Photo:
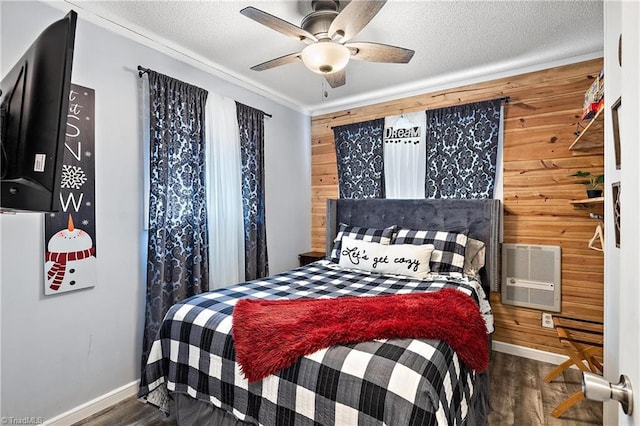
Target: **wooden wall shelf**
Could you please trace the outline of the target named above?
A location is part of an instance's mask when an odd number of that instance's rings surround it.
[[[576,207],[582,208],[588,211],[593,219],[594,218],[602,219],[604,215],[604,197],[596,197],[594,198],[589,198],[578,200],[571,201],[570,203]]]
[[[585,151],[597,148],[601,148],[604,147],[604,117],[603,108],[593,118],[582,131],[569,148],[570,150],[577,151]]]
[[[593,198],[589,198],[578,200],[571,201],[571,204],[582,207],[596,207],[603,204],[604,202],[604,197],[597,197]]]

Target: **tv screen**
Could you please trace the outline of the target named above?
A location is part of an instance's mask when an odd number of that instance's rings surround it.
[[[53,23],[41,33],[0,83],[0,186],[0,210],[10,211],[52,212],[60,209],[59,197],[68,110],[77,14],[71,10],[64,18]]]

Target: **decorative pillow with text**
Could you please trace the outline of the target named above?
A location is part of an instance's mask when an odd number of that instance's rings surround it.
[[[426,278],[430,271],[429,264],[434,245],[387,245],[355,239],[343,236],[339,262],[339,265],[348,268],[354,268],[367,271],[380,273],[401,275],[418,278]]]
[[[330,260],[335,263],[339,263],[339,261],[341,250],[342,238],[347,237],[358,240],[362,240],[372,242],[378,242],[382,244],[390,244],[397,227],[395,225],[382,229],[352,226],[340,223],[336,238],[334,240],[333,248],[330,256]]]

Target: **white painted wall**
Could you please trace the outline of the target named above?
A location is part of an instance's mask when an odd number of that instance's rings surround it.
[[[267,237],[271,272],[275,273],[297,266],[297,254],[309,250],[311,221],[310,166],[310,118],[305,115],[164,54],[89,22],[79,15],[72,82],[95,89],[96,159],[96,225],[98,284],[95,288],[47,297],[43,296],[43,217],[39,214],[1,215],[0,220],[1,386],[0,417],[35,417],[52,418],[136,380],[139,374],[144,309],[146,236],[142,226],[142,149],[141,142],[139,80],[136,69],[139,64],[236,100],[274,115],[265,120],[266,142],[265,152]],[[43,2],[4,2],[0,3],[1,58],[0,75],[4,75],[43,29],[67,13]]]

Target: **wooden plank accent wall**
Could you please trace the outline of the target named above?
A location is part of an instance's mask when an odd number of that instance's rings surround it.
[[[325,247],[325,199],[338,197],[337,169],[332,127],[388,116],[508,96],[510,101],[505,105],[504,160],[504,242],[555,245],[562,246],[562,314],[603,321],[603,254],[587,247],[598,222],[585,210],[571,205],[570,201],[585,198],[585,188],[568,175],[578,170],[602,172],[604,168],[603,149],[575,153],[568,149],[575,138],[574,133],[581,113],[584,93],[603,66],[602,58],[497,80],[405,98],[318,116],[312,118],[312,249],[322,251]],[[499,293],[491,293],[496,327],[495,340],[550,352],[563,353],[554,330],[541,327],[541,311],[501,304]]]

